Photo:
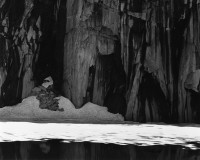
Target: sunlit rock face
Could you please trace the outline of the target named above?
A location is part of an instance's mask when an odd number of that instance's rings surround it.
[[[120,82],[120,75],[123,70],[121,62],[120,53],[120,46],[116,52],[116,47],[118,47],[117,41],[119,41],[119,37],[120,17],[118,10],[119,4],[119,0],[109,1],[102,1],[104,2],[96,1],[71,0],[67,2],[67,11],[66,32],[65,41],[64,64],[64,80],[63,87],[65,95],[72,100],[76,107],[80,107],[87,102],[90,101],[100,105],[103,105],[106,96],[110,86],[110,80],[112,83],[118,83],[117,85],[113,86],[113,90],[118,89],[121,85],[125,85],[125,81]],[[114,82],[111,80],[111,76],[112,72],[115,72],[115,77],[119,76],[119,80],[115,79]],[[121,79],[126,78],[122,75]],[[121,67],[121,70],[117,69]],[[122,93],[122,97],[124,96]]]

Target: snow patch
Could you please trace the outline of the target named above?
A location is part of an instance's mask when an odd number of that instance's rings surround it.
[[[44,118],[53,119],[76,119],[80,120],[99,121],[123,121],[124,119],[122,115],[109,113],[106,107],[99,106],[92,103],[88,103],[83,106],[82,108],[78,109],[75,108],[75,107],[70,100],[64,97],[56,97],[56,99],[58,99],[59,104],[59,108],[63,108],[64,110],[63,112],[57,111],[53,111],[45,109],[40,109],[39,107],[39,103],[40,103],[36,98],[36,96],[33,96],[26,98],[19,104],[15,106],[8,106],[0,109],[0,119],[6,118],[5,119],[13,118],[20,119],[20,118],[27,119],[40,119]]]

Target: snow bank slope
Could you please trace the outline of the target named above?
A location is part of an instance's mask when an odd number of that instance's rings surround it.
[[[81,109],[76,109],[72,103],[67,98],[61,97],[57,97],[58,100],[59,98],[59,108],[63,108],[64,110],[63,112],[59,111],[53,111],[45,109],[40,109],[39,106],[39,102],[34,95],[25,99],[19,104],[15,106],[11,106],[5,107],[0,109],[0,119],[5,119],[3,118],[10,119],[8,118],[21,119],[19,118],[28,119],[40,119],[44,118],[53,119],[76,119],[80,120],[99,121],[103,120],[106,121],[122,121],[125,119],[119,114],[113,114],[108,112],[106,107],[99,106],[94,104],[90,103],[85,104]]]

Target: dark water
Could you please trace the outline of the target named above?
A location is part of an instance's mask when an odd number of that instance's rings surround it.
[[[31,141],[27,142],[6,142],[0,143],[1,153],[0,159],[12,159],[17,160],[22,159],[20,160],[32,159],[36,160],[38,159],[45,160],[49,159],[56,160],[177,160],[196,160],[200,159],[200,150],[192,150],[188,148],[184,148],[180,146],[174,146],[170,145],[164,146],[159,145],[157,146],[147,146],[125,145],[108,144],[96,143],[83,142],[77,143],[79,142],[73,143],[64,143],[58,140],[50,140],[46,141],[35,142]]]
[[[182,160],[200,160],[200,130],[199,125],[189,124],[170,125],[160,124],[137,124],[133,123],[125,124],[99,124],[61,123],[42,123],[20,122],[0,122],[0,160],[9,159],[20,160],[33,159],[37,159],[80,160],[134,160],[171,160],[175,159]]]

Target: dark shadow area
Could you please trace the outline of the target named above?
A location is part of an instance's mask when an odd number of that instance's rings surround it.
[[[105,144],[85,142],[79,143],[63,143],[59,140],[50,140],[48,141],[34,142],[28,141],[30,142],[8,142],[0,143],[0,160],[23,160],[27,159],[34,160],[77,160],[173,160],[188,159],[186,160],[198,159],[200,156],[200,150],[193,150],[179,146],[169,146],[171,145],[163,146],[160,145],[156,146],[143,146],[127,145]]]

